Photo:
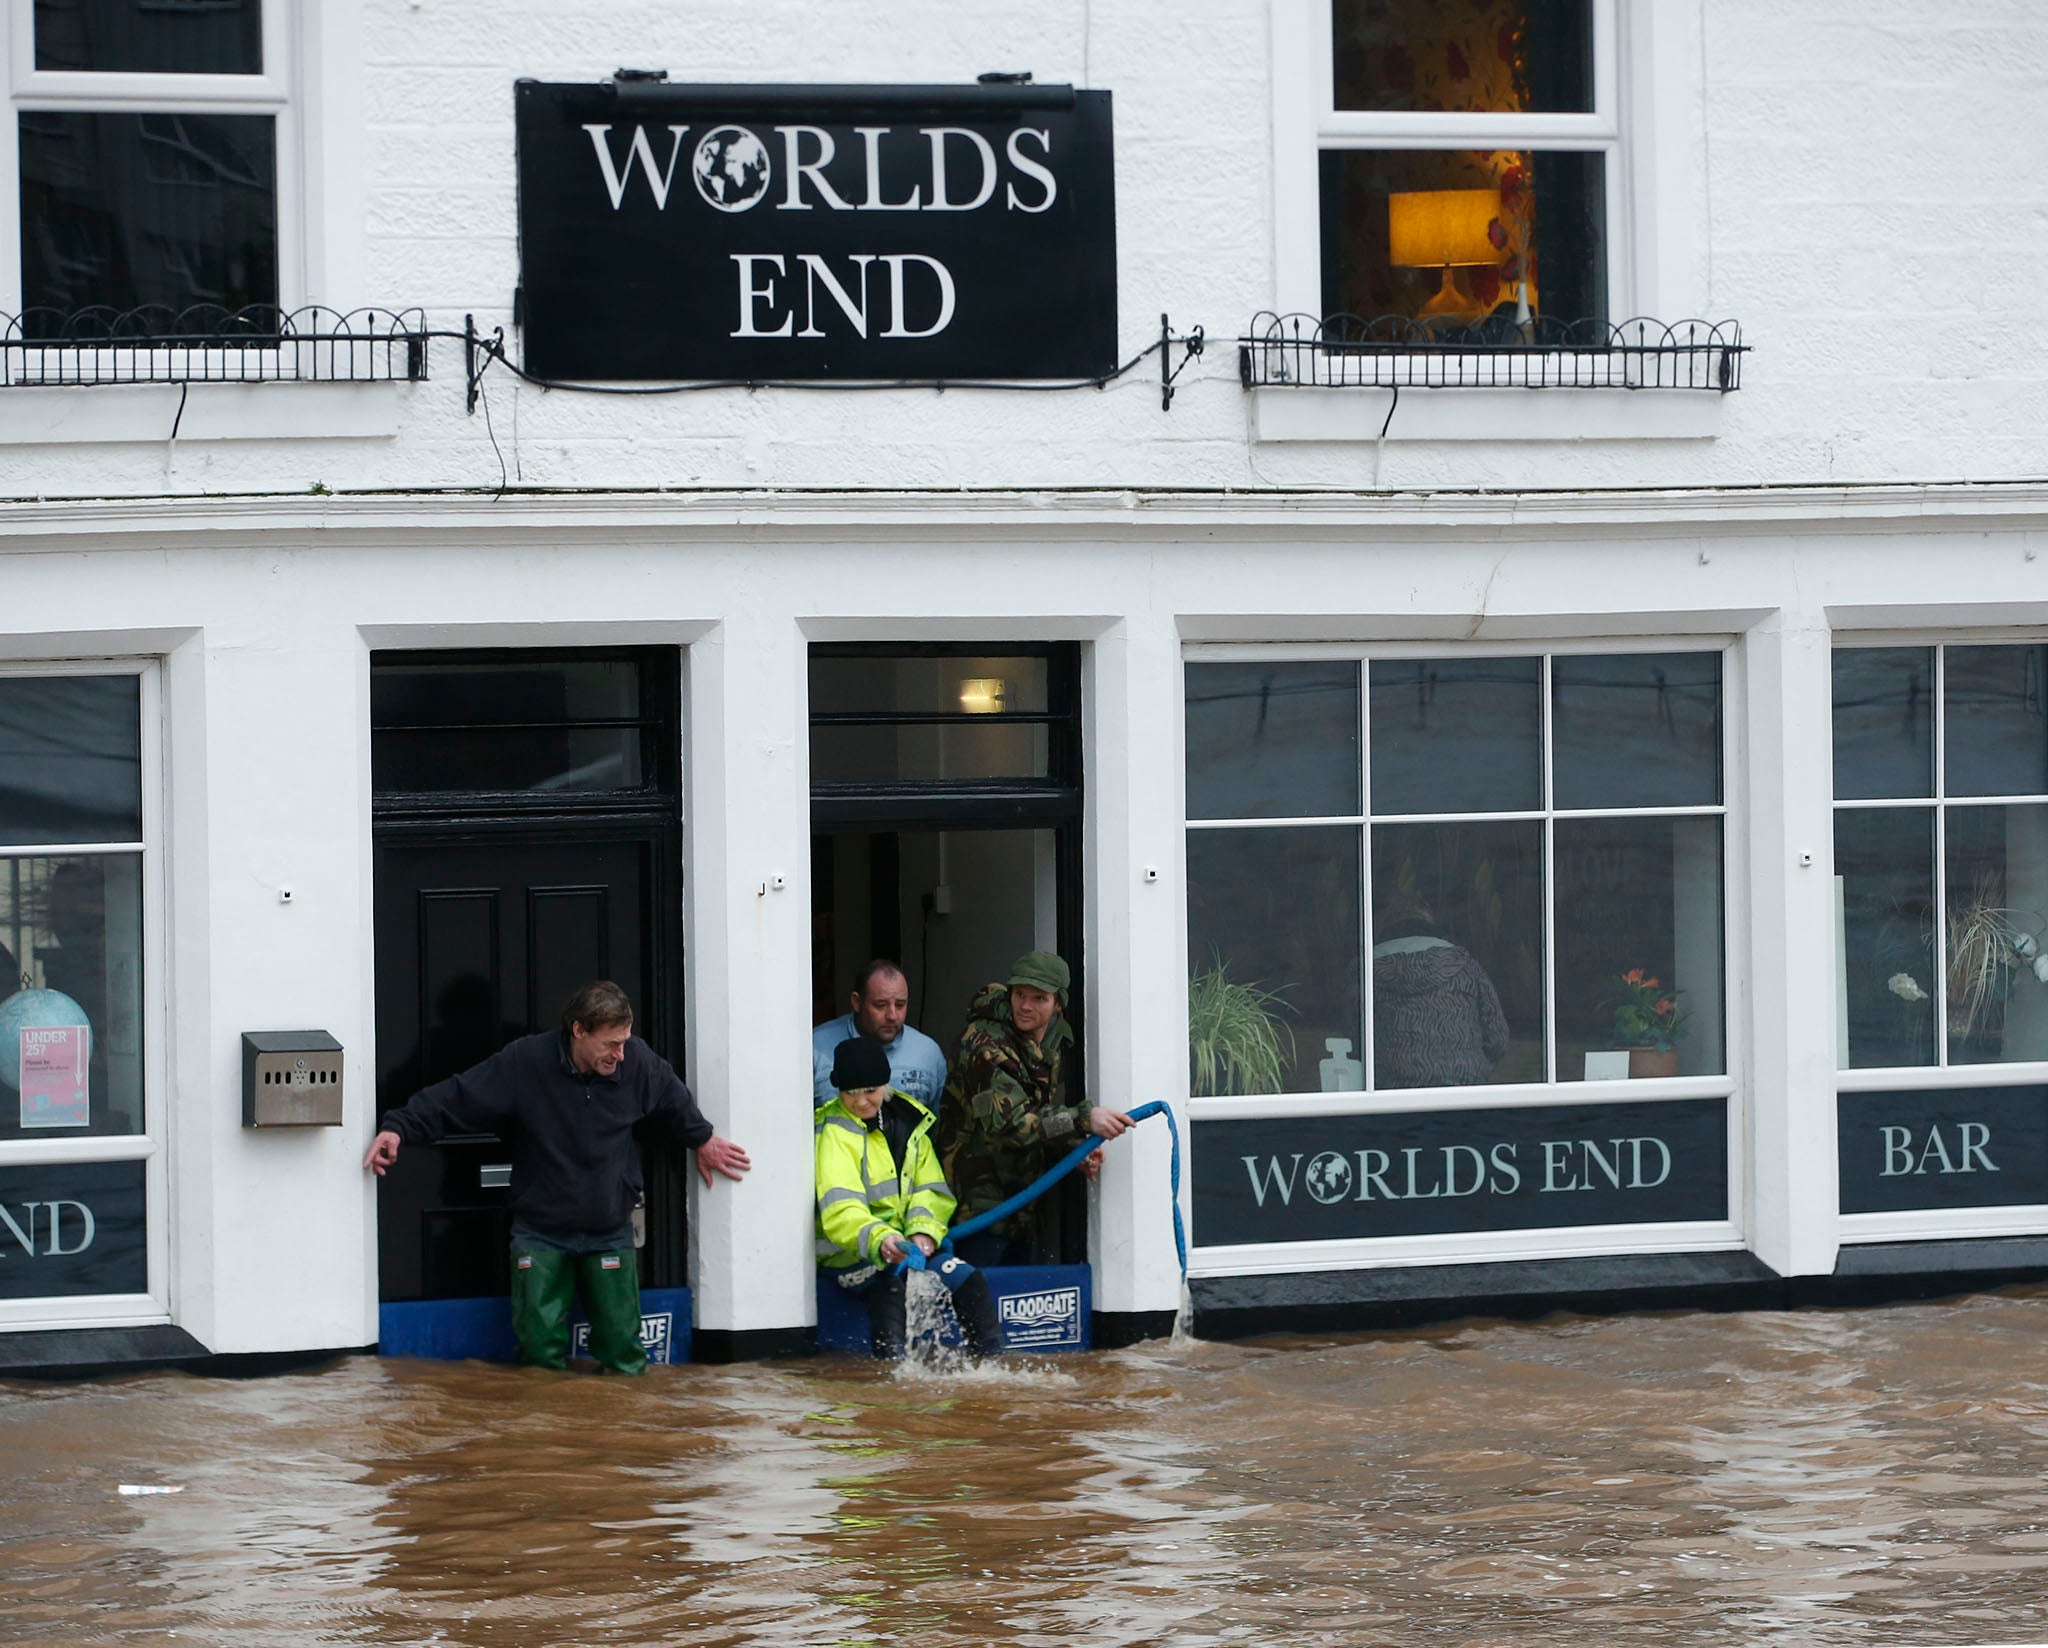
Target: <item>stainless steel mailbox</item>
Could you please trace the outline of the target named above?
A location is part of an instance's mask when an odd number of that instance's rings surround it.
[[[242,1116],[245,1127],[302,1126],[338,1126],[342,1123],[343,1051],[340,1043],[323,1030],[243,1033]]]

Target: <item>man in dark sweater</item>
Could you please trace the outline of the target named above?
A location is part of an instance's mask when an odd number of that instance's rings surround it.
[[[647,1121],[695,1152],[700,1175],[708,1187],[716,1170],[737,1181],[752,1165],[743,1148],[717,1135],[669,1064],[631,1033],[633,1013],[625,992],[607,980],[580,987],[562,1010],[562,1028],[516,1039],[470,1070],[424,1088],[403,1106],[385,1112],[363,1166],[381,1176],[395,1160],[402,1143],[431,1144],[452,1134],[493,1133],[508,1143],[513,1157],[510,1187],[513,1322],[522,1362],[559,1369],[567,1366],[570,1304],[580,1286],[590,1318],[592,1354],[603,1369],[635,1376],[644,1370],[633,1215],[643,1190],[635,1127]]]

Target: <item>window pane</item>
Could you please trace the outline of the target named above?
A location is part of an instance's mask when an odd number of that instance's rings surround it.
[[[654,786],[655,775],[648,772],[640,728],[552,728],[511,730],[486,728],[464,731],[379,731],[373,739],[373,790],[382,793],[431,793],[470,790],[509,792],[567,792],[633,790]]]
[[[1718,652],[1558,657],[1552,663],[1553,784],[1557,808],[1711,805],[1721,800],[1721,660]]]
[[[952,723],[905,726],[820,725],[810,728],[812,782],[881,783],[895,781],[983,780],[1006,777],[1043,778],[1048,774],[1050,729],[1043,724],[986,723],[964,720]]]
[[[261,0],[205,0],[199,4],[160,0],[34,0],[35,60],[36,69],[108,72],[258,74],[262,71]]]
[[[1189,831],[1188,833],[1191,1050],[1196,1094],[1324,1090],[1322,1066],[1326,1061],[1357,1061],[1363,1040],[1358,826]],[[1354,1090],[1362,1084],[1346,1070],[1334,1070],[1332,1090]]]
[[[2048,925],[2048,806],[1951,807],[1946,814],[1946,1011],[1949,1061],[1955,1064],[2041,1060],[2048,1058],[2048,964],[2035,971]]]
[[[1724,1073],[1722,826],[1718,817],[1559,820],[1555,827],[1558,1078],[1565,1081],[1631,1073],[1626,1069],[1588,1071],[1587,1055],[1631,1049],[1673,1055],[1667,1060],[1633,1057],[1633,1074],[1699,1075]]]
[[[1371,666],[1371,807],[1374,815],[1531,810],[1541,808],[1541,736],[1540,659],[1375,661]]]
[[[1951,646],[1945,649],[1944,722],[1946,789],[1949,795],[2048,794],[2048,708],[2044,708],[2044,674],[2048,674],[2048,647],[2036,646]]]
[[[1933,813],[1931,808],[1838,810],[1834,828],[1835,870],[1840,884],[1843,982],[1847,1024],[1847,1068],[1915,1066],[1937,1063],[1936,1020],[1939,985],[1933,951]]]
[[[1543,1080],[1542,827],[1539,821],[1495,823],[1374,825],[1372,833],[1374,1085],[1383,1089]]]
[[[1335,108],[1342,110],[1541,112],[1590,112],[1593,107],[1591,0],[1495,0],[1491,4],[1454,6],[1439,0],[1332,0]]]
[[[0,859],[0,1065],[0,1138],[142,1132],[142,968],[141,861],[139,855],[110,855]]]
[[[1359,665],[1349,662],[1324,663],[1191,663],[1185,667],[1187,815],[1193,818],[1356,816],[1359,812]]]
[[[629,660],[521,660],[500,662],[403,664],[375,662],[371,679],[372,728],[380,729],[408,727],[465,728],[603,720],[633,720],[641,715],[641,667]]]
[[[137,676],[0,677],[0,844],[136,841],[141,837],[139,680]]]
[[[870,657],[814,656],[808,661],[811,714],[889,712],[931,714],[1044,713],[1048,710],[1048,661],[1041,657],[998,655],[979,657]]]
[[[253,115],[33,111],[19,115],[23,292],[25,307],[68,312],[97,304],[124,312],[151,304],[175,311],[202,304],[232,309],[278,302],[274,117]],[[29,336],[57,336],[56,317],[24,321]]]
[[[1834,793],[1838,800],[1927,796],[1932,794],[1932,703],[1933,654],[1931,648],[1836,649],[1832,658],[1833,700]]]
[[[1604,156],[1596,152],[1501,150],[1477,151],[1325,150],[1320,156],[1324,311],[1370,320],[1389,315],[1430,322],[1450,341],[1459,341],[1458,329],[1493,319],[1475,343],[1514,341],[1518,296],[1525,287],[1531,317],[1559,322],[1606,319]]]

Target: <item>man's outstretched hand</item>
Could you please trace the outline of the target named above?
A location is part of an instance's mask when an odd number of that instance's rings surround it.
[[[751,1167],[751,1160],[747,1152],[735,1142],[715,1134],[695,1151],[697,1167],[704,1184],[708,1187],[712,1184],[714,1171],[734,1180],[740,1179]]]
[[[385,1129],[376,1135],[363,1160],[363,1167],[381,1177],[395,1163],[401,1143],[399,1134]]]

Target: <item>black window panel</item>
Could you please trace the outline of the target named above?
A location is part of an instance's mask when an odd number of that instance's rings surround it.
[[[1192,818],[1355,816],[1362,810],[1359,792],[1359,669],[1357,663],[1191,663],[1185,667],[1187,815]]]
[[[37,70],[258,75],[263,69],[262,0],[34,0],[35,65]]]
[[[1834,822],[1834,862],[1841,889],[1849,1068],[1926,1065],[1936,1063],[1942,981],[1935,968],[1934,863],[1934,811],[1930,808],[1838,809]]]
[[[1721,659],[1717,652],[1556,657],[1552,665],[1553,804],[1560,809],[1713,805],[1722,800]]]
[[[1933,760],[1933,649],[1919,648],[1837,649],[1832,660],[1834,794],[1837,799],[1925,797],[1932,794]]]
[[[635,720],[641,716],[641,670],[636,662],[623,659],[525,659],[469,663],[379,663],[372,674],[371,716],[374,729],[425,727],[458,729]]]
[[[122,312],[155,305],[175,313],[202,304],[230,310],[278,302],[278,246],[274,117],[266,115],[32,111],[19,116],[24,331],[31,337],[58,337],[63,314],[96,305]]]
[[[997,713],[1049,713],[1049,658],[1024,655],[974,655],[936,654],[893,657],[828,655],[814,650],[808,662],[811,714],[905,714],[946,716]]]
[[[1607,319],[1604,157],[1600,152],[1503,150],[1330,150],[1319,154],[1323,308],[1331,316],[1431,318],[1454,328],[1513,318],[1524,286],[1533,318],[1564,322]],[[1456,308],[1428,309],[1442,294],[1447,270],[1440,264],[1394,263],[1391,195],[1496,190],[1500,207],[1482,223],[1475,219],[1444,251]]]
[[[1944,669],[1946,793],[1952,796],[2048,794],[2048,646],[1988,646],[1950,646],[1945,650]]]
[[[1593,105],[1591,0],[1536,0],[1479,7],[1445,5],[1442,0],[1332,0],[1333,106],[1340,110],[1443,112],[1591,112]]]
[[[1378,660],[1371,665],[1371,804],[1374,815],[1534,810],[1541,807],[1541,662],[1533,658]]]
[[[0,845],[133,841],[141,839],[140,714],[137,676],[0,677]]]

